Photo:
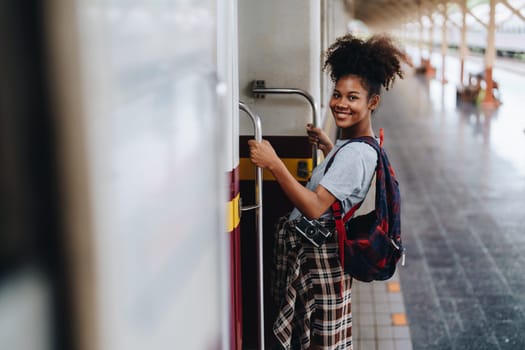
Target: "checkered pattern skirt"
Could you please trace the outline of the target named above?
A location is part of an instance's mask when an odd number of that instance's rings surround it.
[[[323,223],[325,227],[331,229],[334,233],[324,244],[317,248],[295,231],[295,222],[288,222],[286,217],[282,217],[279,221],[275,232],[274,263],[272,290],[272,295],[278,311],[276,319],[273,325],[273,332],[279,344],[278,348],[289,349],[316,349],[345,350],[352,349],[351,277],[343,273],[339,259],[337,237],[334,227],[333,221]]]

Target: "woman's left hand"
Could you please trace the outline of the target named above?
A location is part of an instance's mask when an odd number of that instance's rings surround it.
[[[267,168],[271,169],[274,164],[280,160],[270,143],[266,140],[262,140],[262,142],[258,142],[252,139],[248,141],[250,149],[250,159],[252,163],[259,167],[263,168]]]
[[[332,142],[328,136],[321,128],[315,127],[310,122],[306,128],[308,136],[309,142],[317,146],[323,153],[326,156],[334,146]]]

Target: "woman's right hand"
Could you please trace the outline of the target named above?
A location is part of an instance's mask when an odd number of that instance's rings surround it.
[[[264,169],[264,168],[268,168],[271,172],[274,165],[280,160],[271,144],[266,140],[262,140],[262,142],[259,142],[251,138],[248,143],[250,150],[250,159],[253,164]]]
[[[308,139],[311,144],[315,144],[323,153],[326,156],[333,147],[333,143],[328,136],[321,128],[315,127],[310,123],[307,123],[306,130],[308,135]]]

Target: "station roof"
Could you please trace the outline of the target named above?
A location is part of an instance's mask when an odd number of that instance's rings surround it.
[[[461,4],[465,1],[467,8],[467,25],[472,26],[483,26],[488,23],[489,11],[489,0],[344,0],[346,8],[351,18],[362,22],[371,29],[376,30],[384,30],[393,28],[397,28],[404,23],[418,22],[421,17],[424,25],[428,23],[430,18],[435,19],[439,22],[443,15],[445,9],[452,20],[456,17],[461,16]],[[502,25],[510,21],[518,22],[521,26],[525,21],[525,0],[496,0],[496,25]]]

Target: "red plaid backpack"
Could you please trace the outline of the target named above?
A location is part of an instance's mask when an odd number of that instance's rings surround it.
[[[337,200],[332,206],[339,239],[339,247],[341,264],[347,273],[358,280],[368,282],[375,280],[387,280],[394,274],[397,263],[401,258],[401,265],[404,266],[404,249],[401,242],[400,217],[400,199],[399,186],[392,167],[382,146],[383,142],[383,130],[381,128],[379,145],[375,138],[368,136],[352,139],[340,147],[328,162],[325,173],[332,163],[338,151],[351,142],[365,142],[378,152],[378,158],[376,170],[376,186],[375,209],[368,214],[351,218],[362,203],[358,203],[347,212],[344,217],[341,217],[341,203]]]

